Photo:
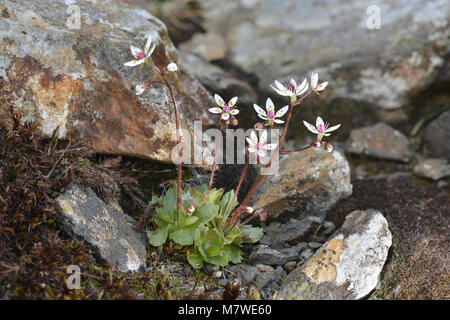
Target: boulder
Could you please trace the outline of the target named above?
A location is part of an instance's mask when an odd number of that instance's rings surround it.
[[[307,215],[321,216],[340,199],[350,196],[352,192],[352,186],[350,182],[350,171],[349,164],[344,156],[337,150],[330,153],[320,149],[313,148],[305,151],[291,154],[280,160],[278,171],[274,174],[265,176],[251,199],[255,208],[263,207],[268,214],[268,221],[274,220],[287,221],[290,217],[299,220]]]
[[[283,281],[277,295],[277,299],[309,300],[322,299],[360,299],[366,296],[377,286],[380,274],[386,261],[389,249],[392,243],[392,238],[387,221],[379,211],[370,209],[363,211],[355,211],[347,215],[344,223],[316,253],[293,271],[289,273]]]
[[[67,189],[64,194],[60,195],[56,200],[59,207],[61,216],[60,218],[63,228],[73,237],[78,240],[84,240],[92,246],[98,254],[100,259],[107,262],[120,271],[142,271],[146,265],[146,238],[144,234],[135,229],[132,225],[132,221],[122,210],[116,201],[112,200],[107,204],[102,201],[90,188],[84,188],[76,184],[72,184]]]
[[[52,0],[32,1],[19,1],[1,0],[0,5],[0,92],[2,97],[0,124],[10,128],[13,124],[13,116],[19,116],[21,123],[33,123],[41,135],[50,138],[57,127],[60,139],[82,140],[97,152],[102,153],[141,157],[171,163],[171,151],[176,143],[172,136],[175,131],[174,112],[168,89],[162,85],[155,85],[138,97],[133,89],[139,82],[147,79],[160,80],[159,75],[147,65],[130,68],[123,64],[133,59],[130,50],[131,44],[143,48],[149,35],[157,46],[151,58],[161,68],[172,62],[178,63],[177,51],[169,38],[165,25],[148,12],[124,1],[85,1],[81,2]],[[207,111],[214,101],[208,92],[180,64],[178,72],[166,75],[173,86],[179,103],[181,127],[191,132],[194,120],[201,120],[206,125],[213,123]],[[68,23],[76,16],[76,12],[80,12],[81,22],[79,28]]]
[[[204,14],[203,28],[208,32],[222,34],[227,44],[229,61],[245,70],[258,76],[261,89],[271,91],[268,85],[276,79],[284,81],[293,76],[299,80],[317,70],[324,81],[330,81],[329,90],[321,97],[328,102],[336,98],[347,98],[361,102],[369,102],[383,109],[395,109],[407,104],[411,95],[436,80],[445,66],[445,58],[449,51],[448,43],[449,31],[447,24],[450,14],[450,3],[440,0],[424,1],[416,0],[388,0],[375,4],[370,0],[357,1],[349,0],[338,0],[331,3],[306,0],[300,3],[296,0],[230,0],[225,2],[218,0],[200,0]],[[380,20],[379,28],[374,23],[378,12]]]
[[[431,156],[443,158],[450,159],[450,110],[447,110],[434,120],[428,125],[425,131],[424,138],[424,148],[426,153]]]
[[[378,158],[397,161],[408,162],[411,157],[411,153],[408,138],[387,124],[383,123],[378,123],[376,125],[352,130],[347,145],[347,151],[357,154],[361,154]]]

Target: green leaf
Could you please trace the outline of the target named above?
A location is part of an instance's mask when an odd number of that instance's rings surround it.
[[[206,203],[196,208],[195,215],[199,218],[198,222],[200,223],[204,223],[205,224],[210,221],[218,214],[219,210],[219,206],[210,203]]]
[[[160,246],[166,242],[168,231],[167,229],[159,229],[161,230],[156,230],[152,231],[148,230],[147,232],[147,236],[151,245],[154,246]]]
[[[244,238],[244,242],[249,243],[254,243],[260,240],[262,237],[264,233],[262,228],[257,227],[253,227],[249,225],[243,225],[245,226],[241,226],[241,228],[242,234]]]
[[[200,219],[196,216],[188,216],[183,213],[180,216],[180,220],[179,222],[180,228],[184,228],[192,225],[198,221]]]
[[[201,255],[194,250],[189,250],[187,254],[187,257],[188,261],[194,268],[199,269],[203,267],[203,259]]]
[[[232,206],[231,210],[232,210],[238,205],[238,201],[234,201],[233,206],[231,205],[234,194],[234,190],[232,190],[228,192],[222,197],[222,199],[220,203],[221,207],[220,208],[220,213],[221,217],[225,217],[225,215]]]
[[[223,254],[228,256],[229,260],[230,261],[235,264],[241,263],[242,259],[242,253],[239,247],[235,245],[225,245],[223,249]]]
[[[221,198],[223,194],[224,190],[222,188],[220,189],[213,189],[209,190],[204,193],[206,198],[205,200],[208,202],[212,203],[217,204]]]
[[[195,228],[191,227],[180,229],[179,229],[170,233],[169,238],[176,243],[182,245],[192,245],[194,241]]]
[[[235,226],[230,230],[226,232],[224,239],[224,243],[226,244],[230,244],[234,242],[241,234],[242,233],[240,229],[239,228]]]
[[[220,266],[225,266],[227,265],[229,260],[228,261],[228,256],[224,255],[216,255],[218,256],[208,257],[207,258],[205,261],[209,262],[208,263]]]

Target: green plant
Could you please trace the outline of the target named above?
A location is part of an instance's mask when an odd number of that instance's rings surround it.
[[[168,239],[187,248],[187,259],[194,268],[202,268],[204,262],[225,267],[229,262],[240,263],[242,259],[242,255],[240,247],[241,243],[254,243],[260,240],[263,234],[263,230],[257,227],[236,223],[229,225],[228,213],[236,208],[238,204],[234,199],[234,190],[224,193],[224,189],[208,189],[206,184],[196,188],[189,187],[181,193],[182,204],[180,215],[177,215],[177,186],[173,184],[163,196],[153,196],[150,204],[156,207],[153,213],[153,220],[156,230],[146,232],[151,245],[156,246],[163,245]],[[252,216],[257,217],[260,212],[254,212]]]

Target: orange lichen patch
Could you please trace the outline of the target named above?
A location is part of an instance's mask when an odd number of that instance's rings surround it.
[[[303,273],[314,283],[317,284],[327,281],[334,281],[337,275],[336,270],[335,263],[340,263],[340,256],[345,246],[342,240],[337,239],[333,239],[328,242],[325,247],[320,248],[318,252],[312,257],[308,260],[302,268]]]

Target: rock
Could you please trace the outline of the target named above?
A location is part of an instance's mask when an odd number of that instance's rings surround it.
[[[376,287],[390,247],[392,242],[392,237],[386,220],[380,212],[372,209],[362,211],[355,211],[347,215],[345,222],[317,252],[304,263],[293,271],[284,279],[278,292],[277,299],[360,299],[366,296]]]
[[[322,245],[322,243],[316,242],[308,242],[308,247],[314,250],[320,248]]]
[[[271,233],[267,233],[262,237],[270,237],[270,242],[273,248],[279,248],[286,247],[286,245],[294,245],[300,242],[304,241],[317,229],[321,222],[320,218],[312,216],[308,216],[304,218],[299,220],[295,219],[291,219],[287,222],[282,225],[275,231]]]
[[[191,74],[207,89],[212,93],[217,93],[225,99],[235,96],[239,96],[238,104],[252,105],[256,100],[257,96],[253,88],[246,82],[241,80],[233,74],[224,70],[219,67],[208,62],[197,56],[179,51],[179,57],[187,72]]]
[[[352,186],[350,182],[350,171],[348,162],[339,151],[327,152],[316,148],[292,154],[281,160],[279,164],[279,170],[273,175],[265,176],[251,200],[255,208],[264,207],[268,215],[268,221],[275,220],[286,221],[290,218],[300,219],[308,215],[318,216],[323,214],[340,199],[348,197],[352,192]]]
[[[284,268],[285,271],[289,273],[289,272],[293,271],[296,267],[297,266],[297,262],[295,261],[290,261],[286,263],[283,268]]]
[[[56,199],[58,205],[60,209],[62,226],[70,235],[76,239],[83,240],[92,245],[97,252],[100,258],[119,270],[124,272],[129,271],[142,271],[146,265],[146,236],[132,227],[130,219],[125,215],[119,205],[114,200],[107,204],[100,200],[90,188],[86,189],[76,184],[71,184],[65,192]]]
[[[445,111],[439,117],[430,123],[427,127],[425,131],[424,138],[424,148],[428,155],[435,157],[450,159],[450,110]]]
[[[180,49],[182,50],[201,57],[202,58],[207,61],[220,60],[225,58],[227,53],[227,48],[226,43],[224,39],[220,34],[214,33],[196,33],[191,39],[185,42],[180,45]]]
[[[243,264],[238,264],[240,265],[236,265],[237,273],[238,277],[240,278],[242,283],[246,284],[250,284],[255,278],[257,270],[258,269],[254,266]]]
[[[278,283],[285,273],[281,266],[278,266],[275,270],[273,267],[266,265],[260,264],[255,266],[257,271],[254,281],[255,286],[261,293],[265,299],[268,299],[272,294],[278,287]]]
[[[414,173],[419,176],[427,178],[434,180],[438,180],[445,177],[450,176],[450,165],[446,159],[426,159],[419,162],[414,168]]]
[[[274,266],[282,266],[287,262],[291,260],[295,260],[299,256],[299,252],[295,248],[292,250],[279,250],[281,251],[276,250],[264,245],[258,245],[254,251],[250,255],[250,262],[255,265],[258,264],[264,264]]]
[[[335,231],[336,227],[334,223],[330,221],[324,221],[323,226],[323,228],[325,229],[321,230],[324,235],[329,235],[333,233]]]
[[[411,152],[409,148],[409,141],[402,133],[394,129],[390,126],[384,123],[378,123],[376,125],[352,130],[349,138],[347,150],[352,153],[365,155],[384,159],[408,162],[411,156]]]
[[[130,45],[144,46],[148,36],[152,36],[157,46],[151,57],[157,66],[164,67],[170,62],[178,62],[176,50],[169,38],[165,25],[149,13],[123,1],[106,0],[101,2],[87,1],[75,4],[81,11],[81,24],[79,29],[69,29],[66,25],[70,1],[49,0],[37,1],[15,1],[3,0],[0,5],[2,16],[0,20],[0,41],[2,48],[0,52],[0,94],[6,98],[1,105],[0,124],[10,128],[13,124],[13,115],[19,115],[22,123],[32,122],[37,127],[37,132],[45,137],[51,137],[55,129],[59,127],[58,135],[60,139],[82,140],[97,152],[102,153],[141,157],[171,163],[171,151],[177,141],[171,139],[175,129],[174,115],[168,89],[157,84],[138,97],[133,87],[150,76],[155,80],[159,80],[157,73],[147,69],[125,67],[124,63],[131,60]],[[207,110],[215,102],[208,92],[180,65],[179,72],[169,74],[168,78],[173,87],[179,103],[181,126],[192,134],[193,121],[200,120],[209,125],[213,123]],[[195,147],[201,146],[199,141]]]
[[[207,32],[223,34],[229,50],[227,58],[231,63],[257,75],[261,89],[271,91],[268,85],[276,79],[284,81],[295,75],[301,81],[313,71],[318,71],[322,79],[330,81],[329,89],[321,98],[326,101],[342,98],[371,103],[381,108],[394,109],[406,105],[411,97],[422,88],[436,81],[445,70],[445,63],[449,50],[448,44],[449,30],[447,24],[450,14],[450,3],[441,0],[421,1],[401,1],[387,0],[377,4],[375,11],[371,0],[356,1],[340,0],[331,3],[306,0],[299,6],[297,0],[230,0],[225,3],[220,0],[199,0],[203,10],[203,27]],[[378,8],[380,15],[381,28],[368,28],[367,24],[372,22]]]

